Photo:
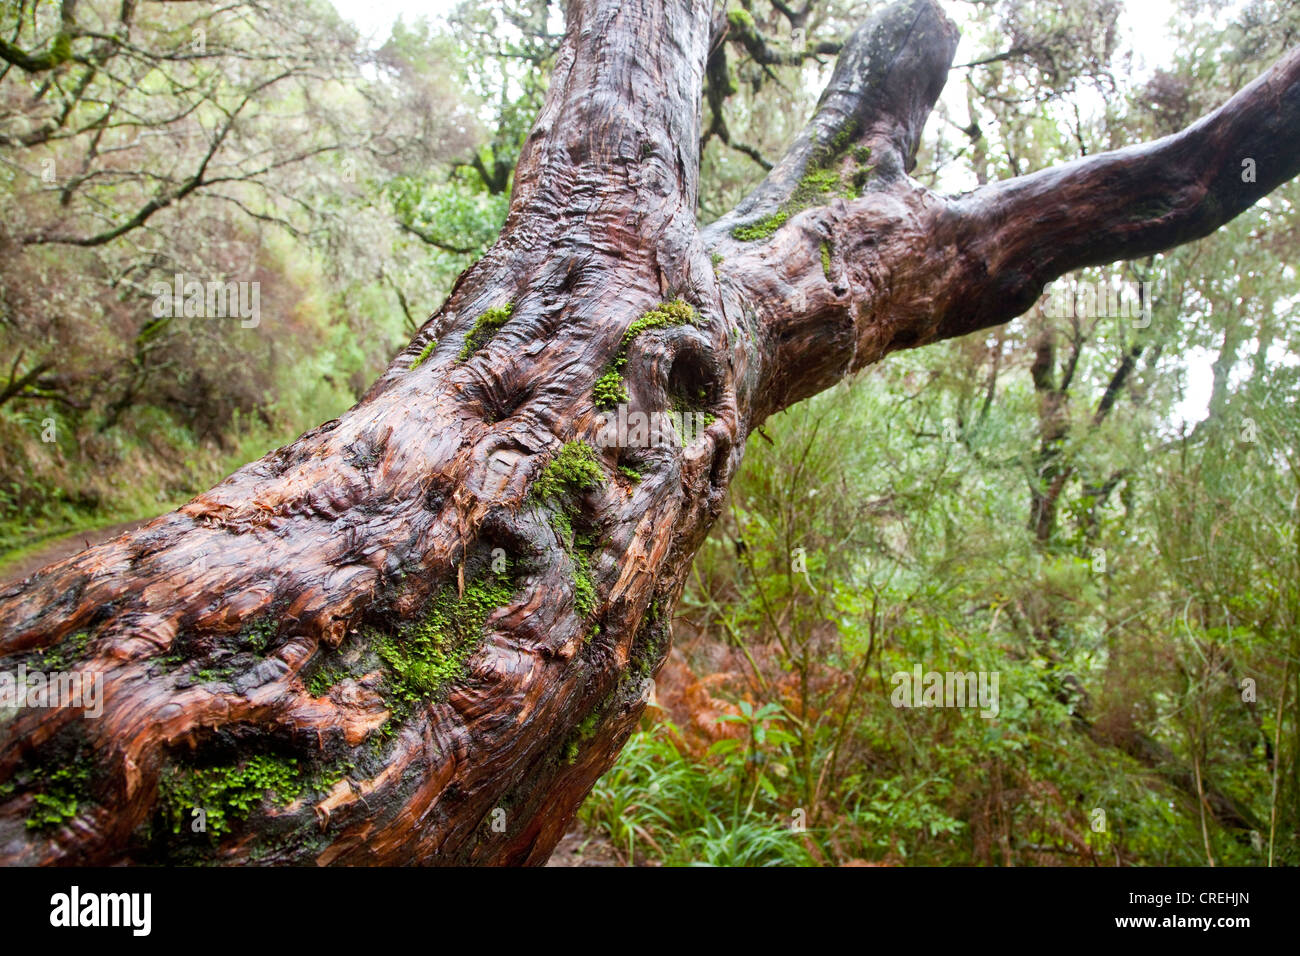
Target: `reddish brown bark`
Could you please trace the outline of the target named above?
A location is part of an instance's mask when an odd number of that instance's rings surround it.
[[[174,513],[44,570],[0,593],[0,650],[6,667],[37,664],[43,651],[81,647],[78,664],[105,675],[104,715],[85,720],[78,709],[21,710],[3,726],[0,778],[15,784],[0,805],[0,859],[13,863],[106,863],[206,857],[222,863],[542,863],[582,799],[629,735],[642,709],[646,682],[668,652],[667,621],[692,558],[717,514],[749,433],[769,415],[894,351],[1004,322],[1030,306],[1048,280],[1082,265],[1141,255],[1207,234],[1300,169],[1300,54],[1293,53],[1214,114],[1179,136],[944,199],[905,176],[954,52],[957,32],[933,0],[906,0],[881,13],[848,40],[813,121],[766,180],[731,215],[701,231],[695,225],[701,82],[716,24],[701,0],[574,0],[546,103],[522,154],[504,234],[354,409],[243,469]],[[589,543],[581,556],[555,517],[565,497],[538,498],[534,483],[567,441],[594,440],[601,419],[591,393],[632,323],[660,301],[690,302],[700,322],[648,330],[626,346],[629,406],[649,412],[685,400],[717,419],[685,447],[600,451],[604,482],[568,499],[571,522]],[[501,555],[511,563],[509,598],[493,609],[463,675],[394,719],[393,669],[373,656],[382,641],[403,645],[438,593],[461,593]],[[288,806],[268,797],[214,841],[173,832],[159,814],[160,782],[246,761],[254,754],[295,761],[302,794]],[[74,818],[59,826],[28,827],[37,798],[66,765],[88,769]],[[467,337],[485,311],[513,306],[495,337],[467,350]],[[595,586],[594,610],[578,612],[583,559]],[[1241,182],[1240,159],[1256,160],[1258,182]],[[322,683],[322,667],[361,671]]]

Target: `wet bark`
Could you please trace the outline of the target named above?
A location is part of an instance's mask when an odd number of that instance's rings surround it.
[[[233,475],[175,512],[48,568],[0,593],[0,651],[5,669],[79,667],[103,675],[103,715],[86,719],[82,707],[21,708],[0,725],[0,862],[101,863],[204,859],[222,863],[542,863],[635,724],[669,643],[668,622],[693,555],[719,512],[749,433],[772,414],[894,351],[996,325],[1028,309],[1049,280],[1075,267],[1145,254],[1205,235],[1300,170],[1300,54],[1293,53],[1210,117],[1178,136],[945,198],[906,177],[956,47],[957,31],[933,0],[903,0],[852,34],[811,123],[761,185],[726,218],[702,230],[695,223],[702,84],[711,39],[710,4],[692,0],[574,0],[545,105],[522,152],[505,230],[356,407]],[[711,416],[702,433],[649,448],[596,447],[603,416],[592,389],[616,367],[632,410],[686,409]],[[695,321],[661,321],[627,334],[656,305],[687,302]],[[593,446],[598,476],[582,464],[581,441]],[[1256,180],[1242,181],[1241,159],[1255,160]],[[195,833],[196,809],[207,810],[208,831]]]

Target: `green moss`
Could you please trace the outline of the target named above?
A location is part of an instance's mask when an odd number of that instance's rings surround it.
[[[789,214],[785,209],[781,209],[751,224],[734,228],[730,234],[736,239],[745,242],[762,240],[770,237],[788,220]]]
[[[586,618],[595,610],[597,599],[597,590],[590,568],[591,557],[595,549],[594,544],[589,538],[580,535],[575,538],[574,545],[570,552],[570,556],[574,564],[574,599],[575,609],[581,617]]]
[[[575,612],[585,619],[595,610],[597,602],[597,589],[591,570],[591,558],[597,545],[590,536],[574,531],[570,502],[562,502],[550,522],[573,566],[573,587]],[[558,498],[565,492],[583,490],[604,483],[604,474],[594,456],[594,451],[584,443],[576,442],[565,447],[534,486],[539,499]],[[555,472],[547,474],[562,457],[567,459]],[[565,458],[570,445],[578,447]],[[543,490],[537,493],[538,486]]]
[[[803,176],[798,183],[785,206],[792,215],[805,209],[826,202],[826,198],[840,188],[840,170],[813,166]]]
[[[734,228],[730,234],[739,241],[757,241],[769,238],[794,214],[817,203],[826,195],[832,192],[840,184],[839,174],[833,170],[813,167],[801,178],[790,198],[779,210],[751,224]]]
[[[305,686],[310,694],[314,697],[322,697],[333,687],[349,676],[346,669],[330,666],[323,666],[308,679]]]
[[[596,407],[602,409],[612,408],[628,400],[629,396],[621,371],[626,362],[626,356],[620,356],[597,380],[593,388],[593,400]]]
[[[727,12],[727,19],[730,25],[736,29],[751,32],[755,30],[755,23],[751,14],[746,10],[742,8],[733,8]]]
[[[574,582],[575,587],[574,604],[575,610],[579,616],[585,619],[594,611],[597,603],[597,595],[596,586],[589,570],[589,559],[586,555],[574,554],[575,563]]]
[[[731,237],[743,242],[764,240],[770,237],[793,215],[825,201],[825,197],[840,189],[847,198],[857,198],[866,182],[872,168],[864,165],[870,154],[869,147],[859,145],[853,148],[853,155],[859,167],[848,184],[843,184],[841,173],[836,164],[838,158],[845,152],[858,129],[851,123],[842,127],[829,144],[814,145],[806,170],[789,197],[778,210],[753,223],[732,228]]]
[[[513,312],[513,303],[508,302],[503,306],[490,309],[481,314],[466,336],[457,361],[462,362],[468,359],[471,355],[485,347],[510,318]]]
[[[79,632],[70,636],[57,645],[46,650],[38,660],[37,668],[48,671],[57,671],[62,670],[82,656],[90,639],[90,634],[83,632]]]
[[[700,409],[709,404],[709,397],[707,389],[702,386],[692,394],[688,394],[681,392],[673,392],[669,393],[670,410],[678,416],[684,426],[692,427],[687,416],[692,415],[701,416],[698,420],[700,427],[706,427],[717,420],[717,416],[710,412]],[[677,431],[678,420],[670,418],[670,422]],[[679,439],[685,440],[685,436],[678,430]]]
[[[312,792],[326,792],[332,789],[338,783],[358,771],[355,762],[347,760],[340,760],[333,763],[319,767],[310,774],[306,789]]]
[[[751,224],[735,227],[730,234],[739,241],[756,241],[769,238],[793,215],[822,202],[842,184],[838,170],[816,163],[811,163],[808,169],[795,187],[789,199],[775,212]]]
[[[640,483],[643,479],[642,473],[628,466],[624,465],[618,467],[618,472],[624,477],[635,483]]]
[[[593,738],[602,717],[602,708],[598,707],[586,716],[577,726],[566,742],[564,748],[564,761],[570,765],[575,762],[579,753],[581,744]]]
[[[593,402],[598,409],[608,409],[628,400],[629,396],[622,374],[627,361],[627,349],[637,336],[650,329],[698,323],[698,314],[692,306],[677,299],[669,302],[661,303],[636,319],[623,334],[618,352],[593,387]]]
[[[422,350],[409,367],[408,371],[412,371],[419,367],[429,356],[437,346],[438,342],[432,339]]]
[[[159,806],[174,833],[179,834],[192,818],[192,809],[199,808],[206,812],[206,833],[213,839],[230,830],[233,821],[243,819],[270,794],[279,804],[286,805],[297,799],[303,791],[302,774],[295,759],[258,755],[236,764],[206,768],[168,768],[159,783]]]
[[[60,767],[52,772],[36,771],[35,778],[40,788],[33,796],[33,809],[25,822],[28,829],[45,829],[61,826],[76,817],[81,800],[87,799],[86,787],[89,779],[89,767],[83,764]]]
[[[795,193],[796,199],[811,199],[820,195],[831,193],[840,184],[840,178],[838,172],[828,169],[814,169],[807,172],[801,179]]]
[[[857,131],[857,124],[853,121],[844,123],[831,142],[832,154],[837,155],[843,153],[848,146]]]
[[[374,647],[380,639],[376,630],[368,628],[355,639],[349,638],[337,648],[323,649],[318,659],[314,660],[312,668],[303,672],[304,686],[313,697],[326,696],[331,689],[349,679],[360,680],[366,675],[382,668],[383,663]]]
[[[688,324],[695,324],[698,320],[698,315],[692,306],[678,299],[658,305],[645,313],[631,324],[622,337],[622,343],[625,348],[640,334],[651,329]]]
[[[278,617],[267,615],[245,625],[241,630],[239,637],[240,643],[248,649],[259,654],[263,654],[271,644],[279,630],[279,622]]]
[[[195,675],[199,683],[223,683],[228,681],[234,676],[235,670],[234,665],[226,665],[226,666],[210,668],[204,668],[198,671]]]
[[[550,520],[552,526],[563,543],[573,540],[574,532],[569,514],[566,510],[562,509],[553,514]]]
[[[453,586],[446,586],[438,592],[419,621],[403,626],[396,636],[378,636],[375,641],[376,652],[392,671],[387,683],[389,708],[399,717],[407,713],[412,705],[431,698],[463,675],[467,662],[482,642],[484,625],[492,611],[509,603],[515,590],[508,568],[500,576],[491,572],[467,583],[462,594]]]
[[[832,277],[832,251],[829,242],[823,241],[821,244],[821,259],[824,275],[829,281]]]
[[[629,666],[620,683],[627,684],[651,677],[655,665],[667,648],[667,631],[664,611],[660,598],[656,597],[649,604],[635,635],[630,653]]]
[[[568,493],[589,490],[603,484],[605,479],[604,472],[596,456],[595,449],[585,441],[579,440],[566,443],[557,455],[547,464],[533,484],[532,495],[542,501]]]
[[[850,184],[846,191],[846,196],[851,199],[857,198],[861,193],[875,167],[865,164],[870,155],[870,148],[865,146],[859,146],[854,148],[854,157],[856,161],[857,167],[853,173]]]
[[[72,56],[72,39],[70,33],[61,32],[53,41],[47,58],[51,68],[67,62]]]
[[[575,611],[585,619],[596,609],[598,594],[591,568],[591,559],[596,549],[596,541],[589,535],[575,531],[573,524],[573,502],[560,499],[558,508],[550,518],[550,522],[573,565],[573,586]],[[604,482],[604,474],[595,460],[594,453],[585,443],[574,442],[578,449],[569,453],[567,461],[550,476],[546,471],[534,486],[534,492],[540,500],[563,498],[564,492],[584,490]],[[552,464],[559,462],[566,455],[563,449]],[[543,491],[536,492],[540,484]]]
[[[728,63],[723,89],[723,94],[724,98],[734,95],[740,91],[741,87],[738,74],[733,63]]]

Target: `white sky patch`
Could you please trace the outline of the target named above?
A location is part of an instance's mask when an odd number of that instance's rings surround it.
[[[1135,72],[1139,79],[1146,80],[1158,67],[1167,66],[1172,62],[1176,52],[1176,46],[1169,32],[1168,26],[1175,13],[1172,0],[1130,0],[1124,4],[1120,19],[1121,27],[1135,53]]]
[[[388,37],[393,23],[400,17],[409,25],[424,17],[433,22],[445,20],[458,4],[459,0],[332,0],[333,5],[342,17],[356,25],[363,35],[370,39],[373,46],[380,46]]]
[[[353,22],[363,34],[381,44],[386,39],[391,26],[399,16],[409,25],[423,16],[433,21],[442,20],[458,5],[459,0],[331,0],[342,17]],[[1174,13],[1173,0],[1127,0],[1121,19],[1123,29],[1128,33],[1141,61],[1144,74],[1172,60],[1174,46],[1165,26]],[[960,4],[953,4],[946,9],[950,16],[959,17],[964,6]],[[959,50],[957,62],[964,62],[960,55],[969,50]],[[968,43],[964,38],[961,46],[966,47]]]
[[[1213,365],[1215,353],[1203,347],[1192,347],[1181,359],[1186,370],[1182,397],[1170,413],[1170,421],[1176,434],[1182,426],[1188,431],[1208,415],[1213,385]]]

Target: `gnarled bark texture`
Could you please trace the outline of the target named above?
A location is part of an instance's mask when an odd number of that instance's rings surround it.
[[[1030,307],[1048,281],[1076,267],[1146,254],[1206,235],[1300,170],[1300,52],[1294,52],[1220,109],[1179,135],[945,198],[908,179],[921,130],[943,85],[957,41],[956,29],[933,0],[902,0],[851,35],[812,121],[764,182],[728,216],[701,231],[695,221],[702,78],[712,42],[725,25],[703,0],[573,0],[546,104],[523,150],[504,233],[356,407],[243,469],[175,512],[42,571],[0,593],[3,667],[83,669],[104,675],[103,715],[86,719],[80,707],[21,708],[0,724],[0,860],[10,863],[105,863],[203,859],[224,863],[541,863],[636,723],[652,676],[668,652],[668,620],[693,555],[719,511],[750,431],[772,414],[890,353],[1005,322]],[[595,448],[595,474],[577,442],[596,444],[603,416],[592,391],[613,368],[631,410],[688,409],[712,416],[703,433],[650,448]],[[692,306],[696,321],[653,309],[674,299]],[[196,808],[207,811],[208,831],[195,833]],[[1254,160],[1255,180],[1242,178],[1242,160]]]

